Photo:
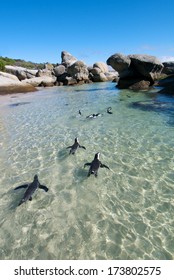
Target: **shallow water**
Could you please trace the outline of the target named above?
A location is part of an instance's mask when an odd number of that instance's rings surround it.
[[[35,93],[10,95],[5,97],[0,97],[0,245],[0,259],[7,259],[174,259],[174,185],[174,149],[173,145],[174,133],[174,123],[173,100],[168,97],[157,95],[155,90],[148,93],[139,92],[119,91],[113,83],[101,83],[72,87],[61,87],[45,89]],[[33,199],[17,207],[25,189],[14,191],[15,187],[33,180],[35,173],[39,176],[40,183],[50,188],[47,193],[40,189],[33,195]],[[100,158],[101,162],[109,166],[111,170],[100,168],[97,179],[93,176],[87,177],[89,167],[83,168],[85,162],[92,162],[95,152],[101,152]],[[81,144],[87,149],[78,149],[75,155],[70,155],[66,147],[72,145],[76,136]],[[99,112],[104,115],[93,120],[85,118],[90,114]],[[113,114],[107,114],[105,109],[111,105]],[[77,115],[80,108],[82,115]]]

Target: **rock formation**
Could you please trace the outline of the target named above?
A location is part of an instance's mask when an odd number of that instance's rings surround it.
[[[174,74],[172,75],[170,75],[165,78],[160,80],[159,82],[158,80],[157,86],[162,87],[162,89],[160,89],[159,93],[164,94],[165,94],[169,95],[174,96]]]
[[[27,92],[31,92],[36,91],[36,88],[29,84],[22,84],[16,76],[8,73],[0,72],[0,93],[1,95],[10,93]]]
[[[32,86],[29,90],[34,87],[45,86],[74,85],[92,82],[118,81],[117,87],[121,89],[127,88],[135,90],[140,90],[148,89],[158,78],[164,66],[156,57],[147,55],[130,55],[126,56],[122,54],[117,53],[108,58],[107,63],[99,62],[94,63],[92,67],[88,67],[84,62],[79,60],[66,51],[62,51],[61,56],[61,63],[56,65],[48,63],[45,64],[45,68],[41,70],[30,70],[25,68],[13,66],[6,66],[6,73],[13,75],[9,78],[1,75],[1,81],[6,79],[6,87],[8,79],[10,86],[11,82],[16,79],[15,83],[19,86],[27,87]],[[168,71],[172,71],[173,64],[171,62],[166,68],[168,67]],[[110,71],[109,67],[115,69]],[[12,87],[15,87],[14,82]]]
[[[38,72],[38,70],[34,70],[23,68],[25,67],[20,67],[16,66],[6,65],[5,68],[6,72],[14,75],[17,76],[20,81],[25,79],[29,79],[35,77],[37,72]]]
[[[126,56],[122,54],[116,53],[108,58],[107,63],[109,65],[115,70],[119,72],[118,88],[122,89],[127,88],[136,90],[147,89],[149,88],[149,86],[153,85],[156,79],[158,79],[164,66],[163,65],[155,56],[145,55],[130,55]]]
[[[62,51],[61,54],[61,61],[62,59],[61,64],[65,66],[66,68],[70,66],[77,61],[77,59],[69,53],[65,51]]]
[[[69,74],[69,76],[77,80],[77,82],[82,81],[88,81],[89,79],[89,73],[86,65],[81,61],[76,61],[67,68],[67,74]]]
[[[93,67],[90,67],[88,68],[89,72],[89,78],[94,82],[101,82],[112,81],[118,77],[117,71],[116,73],[115,71],[113,72],[109,71],[107,64],[103,62],[97,62],[93,64]]]
[[[163,62],[164,67],[162,71],[162,73],[167,74],[165,75],[169,75],[174,74],[174,61],[171,61],[167,62]]]

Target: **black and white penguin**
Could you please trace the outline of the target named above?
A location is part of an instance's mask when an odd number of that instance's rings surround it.
[[[94,160],[90,163],[85,163],[84,165],[84,169],[86,166],[90,166],[88,173],[88,177],[92,174],[94,174],[95,177],[99,176],[98,175],[98,170],[101,166],[101,168],[105,168],[110,169],[109,167],[101,163],[101,161],[99,159],[100,153],[96,153],[94,157]]]
[[[102,115],[101,113],[96,113],[98,114],[92,114],[87,116],[86,118],[94,119],[95,118],[99,116],[103,116]]]
[[[32,183],[22,185],[15,188],[14,190],[17,190],[23,188],[27,188],[26,192],[24,193],[23,197],[19,203],[18,206],[20,206],[20,205],[28,200],[32,201],[32,196],[34,193],[38,188],[43,189],[46,193],[48,190],[49,189],[45,186],[40,184],[39,179],[38,181],[38,176],[36,175],[35,174],[34,179]]]
[[[107,110],[108,115],[109,114],[113,114],[112,109],[112,107],[108,107]]]
[[[86,151],[86,148],[85,147],[80,145],[78,141],[78,139],[76,136],[74,144],[72,146],[68,146],[67,149],[70,148],[70,153],[68,154],[73,154],[74,155],[78,147],[81,148],[85,149]]]

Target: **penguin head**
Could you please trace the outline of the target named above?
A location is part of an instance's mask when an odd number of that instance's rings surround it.
[[[99,159],[100,153],[99,152],[95,154],[95,159]]]
[[[107,110],[107,112],[111,112],[112,108],[113,107],[108,107]]]
[[[34,180],[38,180],[38,175],[35,175],[34,178]]]
[[[78,137],[75,138],[75,143],[79,142],[78,141]]]

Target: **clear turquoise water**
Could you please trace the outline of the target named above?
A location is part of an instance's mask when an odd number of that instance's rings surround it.
[[[0,96],[0,259],[7,259],[174,259],[174,254],[174,170],[174,124],[173,101],[170,97],[159,96],[153,91],[148,93],[140,92],[119,91],[113,83],[100,83],[73,87],[61,87],[44,89],[36,93],[10,95],[5,97]],[[48,194],[39,189],[34,195],[32,200],[18,207],[17,206],[25,190],[14,191],[15,187],[26,182],[31,182],[35,174],[39,175],[40,182],[49,188]],[[92,161],[96,151],[101,153],[100,160],[112,170],[99,169],[98,178],[92,176],[87,178],[88,168],[84,169],[84,163]],[[72,145],[77,135],[81,145],[85,146],[87,150],[79,149],[75,155],[70,155],[66,147]],[[93,120],[86,119],[87,115],[100,112],[104,115]],[[113,115],[106,114],[107,106],[112,106]],[[81,118],[78,114],[79,109],[83,112]],[[17,106],[12,106],[17,103],[23,103]],[[155,101],[155,106],[150,105]]]

